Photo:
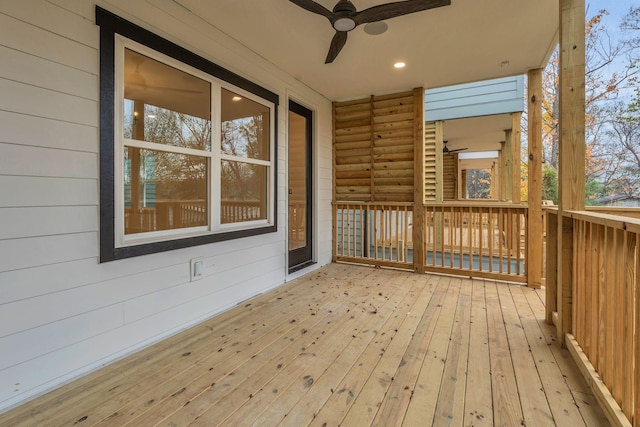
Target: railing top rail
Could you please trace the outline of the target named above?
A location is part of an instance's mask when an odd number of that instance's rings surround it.
[[[563,216],[572,218],[610,227],[617,229],[629,231],[640,234],[640,219],[638,219],[622,216],[586,211],[564,211]]]
[[[523,203],[498,202],[474,201],[446,201],[444,202],[428,202],[424,203],[424,206],[447,207],[470,207],[493,208],[522,208],[527,209],[529,204]]]
[[[640,212],[640,208],[636,207],[616,206],[586,206],[585,209],[586,211],[597,212]]]
[[[500,208],[523,209],[528,209],[528,204],[524,203],[517,204],[505,202],[471,202],[451,201],[449,202],[427,202],[422,205],[426,207],[466,208],[470,207],[477,208]],[[333,201],[332,206],[355,206],[378,207],[385,207],[389,206],[400,207],[412,207],[416,204],[413,202],[375,202],[353,201]]]
[[[331,204],[337,206],[364,206],[377,207],[386,206],[413,207],[415,203],[411,202],[379,202],[347,201],[335,201]]]

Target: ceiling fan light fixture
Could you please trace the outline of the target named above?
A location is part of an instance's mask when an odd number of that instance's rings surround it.
[[[354,20],[350,18],[338,18],[333,24],[334,29],[338,31],[342,31],[345,32],[353,30],[356,26],[356,24]]]

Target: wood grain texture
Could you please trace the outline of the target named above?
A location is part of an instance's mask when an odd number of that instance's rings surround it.
[[[333,109],[335,182],[334,201],[401,201],[406,202],[414,200],[414,176],[419,168],[414,165],[415,135],[422,141],[423,109],[424,90],[420,88],[413,91],[335,103]]]
[[[488,281],[425,275],[335,263],[257,297],[200,324],[0,416],[1,426],[88,423],[92,425],[136,425],[154,423],[161,425],[338,425],[431,425],[519,425],[521,420],[536,421],[534,425],[607,426],[603,414],[591,403],[595,402],[568,353],[553,342],[553,332],[544,321],[543,293],[524,287]],[[158,323],[161,317],[149,318]]]
[[[528,184],[528,199],[529,213],[527,229],[527,240],[528,244],[527,253],[527,269],[528,285],[536,288],[541,286],[543,263],[543,252],[542,177],[542,158],[543,154],[542,139],[542,69],[535,69],[528,72],[528,148],[529,153],[527,182]]]

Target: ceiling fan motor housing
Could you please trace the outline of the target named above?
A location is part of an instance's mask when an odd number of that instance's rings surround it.
[[[356,9],[354,5],[348,0],[341,0],[333,7],[333,12],[337,14],[344,14],[355,13]]]
[[[348,0],[342,0],[337,3],[333,9],[334,15],[335,13],[337,19],[333,22],[333,26],[335,30],[340,31],[349,31],[353,30],[356,26],[355,22],[350,16],[356,13],[356,9],[354,5]]]

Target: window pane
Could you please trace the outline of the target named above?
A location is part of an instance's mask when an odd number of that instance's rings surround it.
[[[222,119],[222,153],[242,157],[264,160],[269,160],[270,156],[269,148],[270,132],[270,111],[268,107],[243,97],[226,89],[222,89],[221,109]]]
[[[221,223],[229,223],[267,219],[267,213],[268,167],[241,162],[231,161],[222,161],[221,197]]]
[[[124,154],[124,198],[125,234],[203,226],[208,225],[207,200],[207,159],[203,157],[125,147]]]
[[[211,83],[125,48],[125,62],[124,79],[125,83],[124,120],[124,136],[127,138],[174,146],[206,150],[210,150],[211,130],[210,112],[211,108]]]

